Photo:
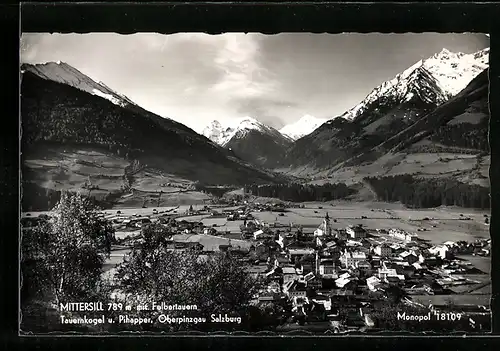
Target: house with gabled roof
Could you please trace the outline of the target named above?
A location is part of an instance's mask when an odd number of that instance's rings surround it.
[[[366,281],[368,288],[372,291],[377,291],[381,285],[382,282],[381,281],[378,277],[374,276],[372,276],[368,278],[367,277]]]

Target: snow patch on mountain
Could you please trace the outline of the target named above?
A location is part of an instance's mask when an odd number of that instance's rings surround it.
[[[92,94],[95,95],[99,96],[110,101],[115,104],[124,107],[125,105],[125,103],[121,100],[110,94],[103,93],[103,92],[99,90],[94,88],[92,91]]]
[[[363,113],[373,102],[382,97],[394,98],[401,102],[410,101],[414,96],[416,92],[422,92],[428,90],[432,90],[434,94],[432,95],[435,101],[425,101],[441,104],[464,89],[475,77],[489,66],[489,48],[487,48],[471,54],[457,53],[453,53],[445,49],[425,60],[421,60],[399,74],[394,78],[383,83],[368,94],[364,100],[340,116],[348,120],[353,120]],[[422,94],[425,99],[425,94]]]
[[[311,133],[321,125],[327,121],[327,119],[322,119],[309,115],[305,115],[297,121],[287,125],[279,130],[282,134],[294,140],[296,140],[302,137]]]
[[[130,99],[117,93],[104,84],[95,81],[75,68],[64,62],[59,61],[55,62],[50,62],[42,64],[23,64],[21,71],[23,73],[28,71],[44,79],[53,81],[65,84],[86,92],[106,99],[117,105],[123,107],[130,104],[134,104]]]

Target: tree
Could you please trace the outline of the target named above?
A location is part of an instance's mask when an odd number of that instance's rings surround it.
[[[268,330],[272,330],[285,321],[285,317],[292,315],[282,304],[274,302],[264,302],[266,303],[261,303],[254,309],[250,310],[249,317],[249,324],[250,328],[258,330],[261,329]]]
[[[172,234],[168,228],[159,223],[152,223],[142,228],[141,235],[144,240],[142,248],[146,251],[146,250],[153,249],[157,246],[161,244],[166,245]]]
[[[255,283],[239,261],[228,252],[202,257],[200,252],[191,249],[179,250],[171,250],[159,227],[150,225],[143,229],[143,242],[135,244],[125,261],[118,268],[117,276],[120,282],[120,287],[124,292],[132,294],[141,304],[162,301],[168,304],[189,305],[196,304],[197,310],[193,312],[198,317],[204,314],[207,318],[213,313],[243,314],[253,294]],[[169,326],[173,328],[205,328],[209,325],[197,325],[182,324]],[[175,315],[176,311],[169,311],[170,315]],[[181,311],[184,315],[187,311]]]
[[[160,206],[161,198],[161,197],[163,193],[163,192],[161,189],[159,192],[157,206],[158,207]]]
[[[385,293],[387,297],[387,301],[393,305],[397,305],[401,303],[401,301],[405,296],[405,291],[400,288],[396,286],[390,285],[385,291]]]
[[[91,299],[100,293],[102,287],[101,280],[102,267],[105,257],[109,255],[114,233],[114,230],[109,222],[99,216],[96,208],[79,193],[74,194],[63,191],[60,200],[53,210],[53,216],[47,221],[43,222],[36,228],[23,234],[22,242],[23,264],[23,274],[30,268],[32,272],[23,277],[23,285],[44,286],[43,291],[51,302],[58,303],[66,299]]]
[[[473,184],[462,183],[455,179],[451,178],[430,179],[413,177],[412,175],[398,175],[378,178],[374,177],[368,177],[364,179],[370,184],[381,200],[386,201],[400,201],[410,207],[434,207],[442,205],[455,205],[465,207],[488,207],[484,200],[488,191],[488,188]]]
[[[377,327],[389,331],[408,331],[412,329],[416,323],[410,323],[405,320],[398,319],[398,312],[402,314],[405,312],[410,315],[419,315],[424,313],[416,309],[403,304],[397,304],[395,305],[386,301],[381,301],[376,303],[373,310],[370,315],[375,321]]]

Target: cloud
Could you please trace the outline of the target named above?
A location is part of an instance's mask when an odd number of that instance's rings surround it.
[[[211,91],[219,94],[223,94],[230,100],[237,98],[249,98],[261,96],[271,93],[277,88],[277,81],[274,80],[271,73],[258,65],[259,47],[257,42],[251,34],[231,33],[222,35],[225,40],[225,45],[218,51],[217,56],[214,61],[215,66],[224,72],[222,79],[210,89]]]
[[[123,35],[112,33],[67,34],[24,33],[21,39],[20,52],[22,62],[37,63],[60,60],[68,63],[93,79],[103,82],[114,90],[125,95],[143,107],[157,114],[174,119],[196,130],[200,130],[214,119],[222,120],[250,116],[275,127],[290,123],[306,114],[330,118],[341,114],[364,98],[375,86],[399,73],[420,59],[431,55],[445,47],[453,51],[465,52],[478,50],[488,45],[489,39],[483,34],[466,35],[458,34],[404,34],[400,35],[358,34],[331,35],[327,34],[289,33],[274,35],[231,33],[212,35],[201,33],[181,33],[169,35],[146,33]]]
[[[268,125],[278,128],[282,127],[286,121],[286,117],[292,114],[296,114],[294,112],[299,106],[297,103],[290,101],[275,99],[262,96],[260,97],[232,99],[229,103],[235,107],[236,112],[240,115],[250,116]]]

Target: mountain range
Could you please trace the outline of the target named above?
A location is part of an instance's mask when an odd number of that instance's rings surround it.
[[[288,151],[282,165],[287,165],[292,172],[299,169],[301,173],[314,173],[322,169],[330,169],[356,156],[361,155],[408,128],[447,101],[457,92],[461,91],[476,77],[488,67],[489,48],[473,54],[452,54],[448,50],[444,50],[426,60],[420,61],[390,80],[377,87],[361,102],[340,116],[325,123],[308,135],[296,141]]]
[[[305,167],[300,175],[300,168],[293,170],[300,176],[311,177],[314,183],[329,179],[348,184],[363,184],[366,177],[389,178],[403,175],[412,177],[421,181],[430,180],[441,180],[450,184],[455,182],[489,188],[490,184],[489,178],[490,154],[488,141],[489,119],[488,93],[489,85],[488,73],[486,69],[472,80],[464,90],[424,116],[407,128],[395,134],[383,142],[329,168],[312,170]]]
[[[400,103],[404,101],[412,101],[415,93],[422,101],[434,104],[441,104],[464,89],[471,80],[488,67],[489,53],[489,47],[472,54],[453,53],[445,49],[425,60],[419,61],[392,79],[385,82],[376,88],[360,103],[344,113],[340,117],[353,120],[364,113],[373,104],[383,97],[396,100]]]
[[[358,182],[365,176],[412,173],[427,177],[453,176],[485,186],[484,168],[489,164],[488,131],[488,48],[472,54],[454,53],[445,49],[427,59],[422,60],[372,90],[361,102],[344,113],[332,119],[321,119],[308,115],[278,130],[250,117],[221,122],[216,120],[206,127],[200,135],[184,125],[171,119],[158,116],[146,110],[101,82],[97,82],[66,63],[56,62],[35,65],[23,64],[21,90],[23,184],[36,190],[30,192],[32,207],[39,207],[53,191],[85,187],[91,179],[95,193],[119,202],[128,196],[146,201],[159,192],[170,189],[181,197],[190,191],[192,184],[221,184],[276,183],[299,178],[304,180],[333,178],[347,183]],[[434,155],[448,153],[468,166],[458,166]],[[464,159],[466,154],[479,155],[473,165]],[[440,164],[445,171],[433,173]],[[418,162],[414,161],[415,154],[422,155]]]
[[[338,117],[331,119],[322,119],[307,115],[295,122],[285,126],[278,131],[252,118],[235,119],[222,123],[215,120],[203,130],[202,134],[221,146],[232,149],[239,157],[261,167],[289,170],[293,173],[299,168],[302,175],[305,169],[315,172],[319,169],[330,168],[370,149],[383,142],[412,124],[463,90],[474,78],[488,67],[489,48],[471,54],[453,53],[446,49],[424,60],[419,61],[391,79],[374,88],[362,101]],[[264,135],[266,142],[260,141]]]
[[[213,121],[202,130],[201,134],[218,144],[224,147],[233,137],[240,138],[245,137],[248,131],[255,130],[265,133],[278,138],[284,137],[294,141],[312,132],[322,124],[328,121],[328,118],[319,118],[309,115],[305,115],[298,120],[285,126],[278,130],[254,119],[250,117],[231,119],[221,122],[217,120]]]

